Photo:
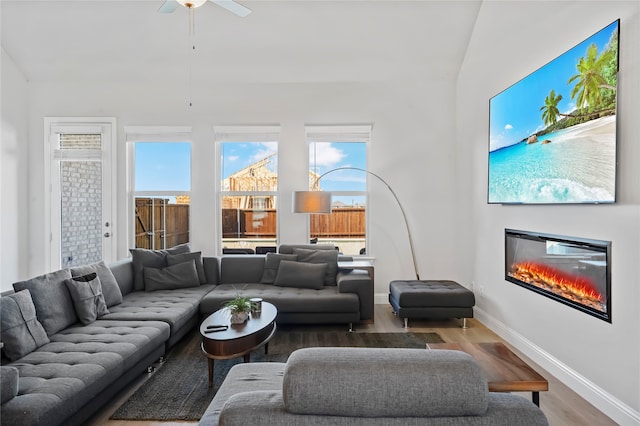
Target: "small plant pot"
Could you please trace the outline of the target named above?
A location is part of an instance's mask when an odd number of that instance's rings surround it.
[[[234,312],[232,311],[230,320],[231,324],[241,324],[248,320],[249,312]]]

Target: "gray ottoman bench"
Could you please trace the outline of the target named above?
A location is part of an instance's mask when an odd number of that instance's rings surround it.
[[[404,319],[404,327],[408,329],[408,320],[419,318],[438,319],[463,318],[463,328],[467,327],[465,318],[473,318],[473,307],[475,303],[475,298],[472,292],[454,281],[448,280],[395,280],[389,284],[389,301],[395,312],[399,317]]]

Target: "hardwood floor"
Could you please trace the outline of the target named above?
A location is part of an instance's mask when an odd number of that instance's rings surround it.
[[[508,345],[517,355],[548,380],[549,384],[549,392],[540,392],[540,405],[546,416],[551,426],[591,425],[604,426],[617,424],[602,413],[550,374],[514,348]],[[469,328],[461,329],[459,320],[433,321],[410,321],[410,331],[417,332],[436,332],[447,342],[478,342],[501,341],[503,340],[477,320],[473,319],[468,321]],[[112,413],[148,378],[144,375],[91,419],[88,425],[129,426],[154,426],[161,425],[166,426],[193,425],[193,422],[124,421],[108,420]],[[356,326],[356,332],[403,332],[402,322],[394,316],[390,306],[384,305],[375,305],[375,323]],[[524,398],[531,399],[531,393],[521,393]],[[336,327],[341,330],[341,325]]]

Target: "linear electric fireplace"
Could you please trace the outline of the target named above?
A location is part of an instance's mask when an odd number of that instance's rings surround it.
[[[509,229],[505,229],[505,280],[521,286],[611,323],[611,275],[610,271],[611,251],[611,242],[529,232]]]

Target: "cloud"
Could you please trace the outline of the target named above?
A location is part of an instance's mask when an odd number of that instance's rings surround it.
[[[509,130],[513,129],[513,126],[511,124],[507,124],[505,127],[505,130]]]
[[[337,148],[331,143],[315,143],[314,148],[310,150],[309,162],[311,167],[317,166],[322,167],[333,168],[345,158],[346,154],[341,150]]]
[[[277,152],[277,142],[259,142],[260,148],[252,155],[251,159],[251,163],[254,163],[266,158],[273,154]]]

